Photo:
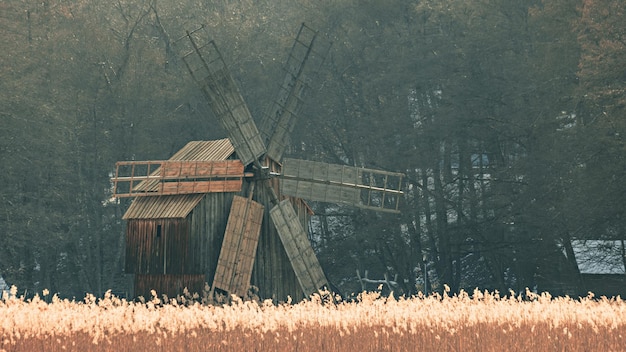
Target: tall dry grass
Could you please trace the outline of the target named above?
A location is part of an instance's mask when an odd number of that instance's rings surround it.
[[[311,300],[295,304],[275,305],[268,301],[259,303],[234,299],[229,305],[214,306],[176,300],[165,302],[155,297],[149,302],[129,302],[107,294],[103,300],[87,295],[83,303],[38,296],[29,301],[11,297],[0,302],[0,351],[271,351],[621,351],[626,350],[626,303],[619,299],[591,299],[552,298],[548,294],[536,295],[529,293],[527,301],[513,295],[502,297],[496,293],[475,291],[472,295],[463,292],[454,296],[420,296],[407,299],[384,298],[375,293],[362,294],[357,302],[328,302],[315,295]]]

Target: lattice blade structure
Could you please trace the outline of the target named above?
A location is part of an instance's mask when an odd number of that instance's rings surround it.
[[[116,173],[111,179],[113,186],[113,197],[127,197],[150,196],[205,193],[224,192],[237,192],[241,190],[243,177],[245,176],[243,163],[239,160],[199,161],[189,160],[168,160],[166,161],[122,161],[116,163]]]
[[[191,46],[191,50],[184,53],[182,59],[193,78],[200,87],[206,98],[212,110],[228,134],[230,140],[239,158],[246,166],[256,160],[265,153],[266,149],[260,134],[252,118],[251,114],[214,41],[203,42],[200,34],[203,33],[202,28],[193,32],[187,32],[187,37]]]
[[[261,132],[267,147],[267,156],[276,161],[280,161],[290,139],[290,135],[294,128],[297,116],[302,106],[302,101],[308,84],[307,80],[323,62],[326,54],[325,52],[313,51],[318,33],[303,23],[301,26],[284,67],[286,74],[276,99],[271,107],[264,117],[261,126]],[[305,71],[305,67],[311,68]]]
[[[316,201],[347,204],[362,208],[395,213],[399,213],[399,201],[402,195],[402,184],[403,174],[363,168],[286,158],[283,163],[280,193],[300,198]]]
[[[270,216],[276,228],[289,259],[303,291],[306,297],[316,292],[321,288],[328,284],[327,280],[305,232],[293,207],[289,200],[285,199],[279,203],[270,210]]]
[[[261,204],[244,197],[235,196],[232,205],[222,245],[212,286],[213,287],[244,298],[250,286],[250,281],[263,219],[264,208]]]

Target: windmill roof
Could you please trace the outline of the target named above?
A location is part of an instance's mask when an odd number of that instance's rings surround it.
[[[168,218],[185,218],[201,200],[204,194],[193,194],[190,195],[148,196],[135,198],[132,203],[124,215],[122,219],[145,219]],[[234,148],[229,139],[224,139],[209,141],[191,141],[173,155],[169,160],[217,161],[229,158],[234,152]],[[158,180],[142,181],[134,187],[136,190],[149,191],[158,189]],[[158,169],[153,173],[159,173]]]
[[[155,196],[139,197],[134,200],[124,215],[122,219],[151,219],[174,218],[185,218],[196,206],[204,196],[204,194],[186,194],[184,195]]]
[[[224,160],[231,156],[234,152],[234,148],[229,139],[224,139],[209,141],[191,141],[171,157],[170,160],[194,160],[203,161]]]
[[[181,149],[174,154],[169,160],[206,161],[214,161],[225,160],[234,153],[234,148],[228,138],[210,141],[192,141],[188,143]],[[158,190],[159,180],[149,180],[138,183],[134,188],[135,191],[151,192],[155,192]],[[161,168],[157,168],[152,174],[159,174]]]
[[[621,241],[611,240],[572,240],[571,242],[579,270],[581,274],[626,274],[625,270],[622,245]]]

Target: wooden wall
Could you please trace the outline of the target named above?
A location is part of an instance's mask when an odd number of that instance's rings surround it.
[[[151,285],[159,294],[164,293],[171,297],[181,293],[186,282],[200,293],[206,281],[210,286],[214,276],[234,193],[212,193],[206,195],[185,219],[129,219],[127,225],[126,258],[126,273],[135,273],[135,295],[149,295]],[[255,188],[253,199],[265,205],[265,212],[251,280],[251,284],[258,288],[260,299],[270,298],[278,302],[286,301],[289,295],[295,302],[303,298],[303,293],[268,212],[273,205],[263,182],[258,182]],[[309,210],[304,202],[295,199],[294,206],[302,221],[304,229],[308,229]],[[246,197],[250,184],[245,182],[241,194]],[[204,278],[199,285],[199,275]]]
[[[183,283],[190,283],[189,291],[194,287],[200,294],[205,283],[212,280],[220,250],[233,193],[213,193],[205,196],[186,218],[148,219],[129,219],[127,223],[126,250],[126,273],[135,273],[135,296],[149,294],[151,289],[156,289],[159,294],[164,293],[171,297],[182,293]]]
[[[186,219],[132,219],[127,222],[126,251],[126,272],[140,274],[197,274],[202,273],[201,268],[189,261],[187,256],[189,237],[189,228]]]
[[[622,297],[626,297],[626,275],[622,274],[582,274],[583,288],[579,294],[584,297],[589,292],[593,292],[596,297],[604,296],[609,297],[614,297],[619,295]]]
[[[228,216],[234,195],[234,193],[216,193],[212,194],[207,194],[194,209],[189,216],[189,220],[191,225],[191,239],[190,243],[191,247],[189,252],[190,260],[198,265],[201,269],[207,283],[211,285],[216,268],[227,222]]]
[[[259,288],[259,296],[262,298],[269,298],[278,302],[282,302],[286,301],[289,295],[295,302],[301,300],[304,296],[303,292],[296,277],[278,234],[269,215],[269,211],[273,206],[264,183],[258,183],[256,187],[254,199],[266,205],[258,247],[251,281],[253,285]],[[304,222],[304,228],[308,230],[308,222],[309,216],[303,202],[295,202],[294,208]]]

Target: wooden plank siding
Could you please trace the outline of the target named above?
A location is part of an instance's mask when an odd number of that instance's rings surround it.
[[[159,189],[156,193],[163,195],[191,194],[231,192],[237,192],[241,190],[242,182],[241,178],[236,180],[221,180],[199,181],[187,181],[161,182]],[[144,194],[134,193],[133,196],[154,196],[153,194],[145,193]]]
[[[178,275],[199,275],[203,276],[202,283],[209,282],[215,270],[228,215],[228,210],[234,194],[230,193],[215,193],[205,195],[185,218],[135,219],[128,219],[127,228],[126,253],[126,272],[138,275],[165,275],[160,280],[166,280],[168,276],[173,280],[179,280]],[[164,281],[159,281],[159,287],[177,287],[174,283],[168,284]],[[160,292],[172,297],[183,292],[181,291]],[[154,278],[143,282],[156,282]],[[146,289],[139,287],[135,289],[141,291]],[[157,236],[159,225],[161,233]]]
[[[403,194],[402,187],[403,174],[378,170],[295,159],[285,158],[283,165],[281,192],[291,196],[310,200],[334,203],[343,203],[362,208],[394,213],[399,213],[399,201]]]
[[[271,299],[278,302],[285,302],[289,296],[296,302],[305,297],[276,229],[270,217],[269,210],[270,207],[266,207],[264,214],[257,252],[251,280],[252,284],[258,288],[260,297]],[[255,189],[255,193],[253,199],[263,204],[272,205],[265,183],[258,183]],[[306,230],[308,223],[310,216],[310,210],[302,200],[292,202]]]
[[[205,276],[205,282],[207,282],[210,286],[217,268],[217,264],[227,224],[228,216],[235,193],[213,193],[207,194],[190,215],[189,219],[191,226],[190,234],[191,238],[190,244],[192,247],[189,252],[190,260],[200,267]]]
[[[234,193],[212,193],[201,195],[186,195],[136,198],[124,217],[127,221],[126,258],[126,273],[135,273],[135,294],[149,297],[150,289],[155,289],[160,294],[164,293],[171,297],[181,293],[185,283],[190,291],[201,293],[205,282],[212,285],[234,195],[248,196],[251,181],[246,178],[241,192]],[[272,299],[278,302],[285,302],[289,296],[296,301],[302,299],[304,295],[275,227],[270,218],[268,207],[272,204],[265,182],[257,182],[252,199],[266,206],[263,215],[260,234],[250,282],[259,289],[258,294],[261,299]],[[311,211],[304,201],[294,198],[289,198],[304,229],[307,230]],[[157,225],[161,225],[161,236],[156,238]],[[273,187],[278,188],[278,180],[270,180]],[[278,194],[281,199],[288,198]],[[273,170],[279,166],[272,165]]]
[[[212,177],[242,177],[244,169],[243,165],[240,160],[205,161],[184,160],[180,161],[163,161],[161,165],[161,177],[166,179],[171,178],[180,178],[187,177],[191,178]]]
[[[233,201],[223,241],[213,282],[211,287],[220,289],[228,293],[244,297],[250,288],[250,280],[259,238],[264,209],[262,205],[247,198],[236,196]]]
[[[187,257],[189,238],[188,222],[184,219],[135,219],[127,222],[126,255],[126,272],[132,272],[138,274],[201,274],[202,270],[189,262]]]
[[[218,119],[221,125],[228,133],[231,142],[240,159],[244,165],[248,165],[265,153],[265,147],[259,132],[243,98],[239,92],[233,79],[225,68],[209,76],[205,81],[201,88],[213,112]]]
[[[604,296],[609,297],[613,297],[617,296],[626,297],[626,275],[622,274],[581,274],[581,278],[583,289],[579,293],[580,296],[586,296],[588,292],[593,292],[596,297]]]
[[[244,176],[244,167],[240,160],[223,160],[213,161],[191,160],[169,160],[165,161],[126,161],[117,163],[115,175],[112,179],[114,186],[113,197],[130,197],[221,192],[237,192],[241,190],[242,180]]]
[[[124,161],[116,163],[116,171],[112,180],[114,187],[114,193],[127,194],[131,194],[152,193],[158,191],[158,186],[162,178],[160,167],[164,161],[146,161],[142,162],[130,161]],[[234,149],[228,138],[210,141],[192,141],[188,143],[171,157],[166,163],[178,161],[187,161],[193,163],[218,163],[215,165],[224,165],[227,167],[224,171],[231,175],[241,174],[243,170],[243,165],[240,160],[230,159],[233,155]],[[226,164],[218,164],[223,162]]]
[[[144,197],[135,199],[124,214],[123,219],[127,220],[134,219],[152,219],[175,218],[186,218],[190,213],[203,198],[203,194],[194,194],[192,195],[160,196],[154,197]]]
[[[284,200],[270,210],[271,217],[281,239],[283,245],[300,284],[305,295],[310,295],[316,292],[322,287],[328,283],[323,272],[311,245],[306,232],[300,222],[295,210],[290,204],[289,200]]]
[[[241,161],[247,165],[265,153],[265,146],[244,100],[221,55],[214,42],[210,41],[209,43],[194,43],[192,51],[182,57],[184,63],[190,73],[203,92],[214,114],[218,119],[223,128],[228,132],[229,138]],[[191,35],[188,39],[195,40]]]

